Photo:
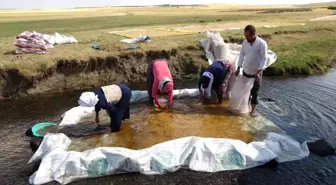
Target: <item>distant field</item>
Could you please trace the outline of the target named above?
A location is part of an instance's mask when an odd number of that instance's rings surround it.
[[[84,61],[94,57],[104,57],[121,53],[129,46],[119,43],[122,38],[135,37],[141,34],[152,36],[154,40],[149,44],[141,44],[137,51],[143,52],[149,50],[176,48],[186,46],[197,46],[198,42],[205,35],[197,33],[209,30],[220,31],[225,38],[232,37],[242,39],[241,31],[229,30],[233,28],[242,28],[249,23],[257,26],[262,34],[271,35],[272,39],[268,41],[271,49],[278,53],[279,57],[278,63],[272,69],[274,74],[282,75],[287,74],[310,74],[315,71],[307,69],[301,70],[309,64],[318,61],[327,62],[335,50],[333,42],[336,41],[335,22],[311,22],[310,19],[331,15],[335,12],[326,8],[315,8],[310,11],[303,11],[302,7],[287,6],[279,7],[231,5],[209,5],[205,7],[129,7],[103,8],[88,8],[57,10],[0,10],[0,56],[0,69],[9,69],[14,68],[19,69],[21,73],[29,76],[36,75],[54,65],[57,60],[73,58]],[[44,55],[13,55],[15,36],[25,30],[46,33],[58,32],[62,34],[70,34],[77,38],[78,44],[56,46]],[[92,42],[98,42],[105,47],[105,51],[97,51],[90,48]],[[274,34],[280,30],[287,30],[290,34]],[[306,30],[308,33],[294,32],[297,30]],[[308,52],[307,56],[302,56],[304,52]],[[177,31],[171,29],[182,27]],[[264,15],[263,11],[270,11]],[[321,49],[325,47],[330,49]]]

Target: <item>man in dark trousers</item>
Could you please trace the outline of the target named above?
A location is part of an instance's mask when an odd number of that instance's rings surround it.
[[[260,84],[262,75],[262,72],[266,65],[267,59],[267,49],[268,47],[266,42],[262,39],[257,36],[256,29],[253,25],[249,25],[244,28],[244,33],[246,40],[244,40],[240,53],[236,75],[238,75],[241,67],[243,70],[243,76],[250,78],[256,78],[252,89],[251,90],[251,99],[252,109],[251,114],[256,117],[256,106],[258,103],[258,93],[260,88]]]

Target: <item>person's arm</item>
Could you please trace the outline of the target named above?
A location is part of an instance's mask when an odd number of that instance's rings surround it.
[[[260,56],[261,56],[259,65],[257,69],[258,69],[256,76],[257,81],[258,80],[262,71],[263,71],[266,65],[267,59],[267,44],[266,42],[262,44],[259,52]]]
[[[245,41],[244,41],[241,48],[238,62],[238,66],[239,68],[243,67],[243,65],[245,57],[245,49],[244,44],[245,46]]]
[[[201,86],[201,79],[204,72],[206,70],[202,67],[199,78],[198,86],[200,94],[199,96],[199,100],[201,100],[203,96],[203,92]]]
[[[232,75],[233,71],[232,65],[228,62],[224,62],[225,67],[227,68],[227,72],[223,82],[221,86],[222,88],[223,96],[225,92],[226,93],[228,87],[229,81]]]
[[[96,114],[95,117],[95,121],[98,127],[99,126],[100,126],[99,122],[100,123],[99,117],[99,113],[101,109],[98,104],[98,102],[95,106],[95,110]]]
[[[116,109],[115,105],[114,105],[110,103],[108,103],[107,108],[106,110],[110,112],[112,112],[116,111]]]
[[[168,104],[169,102],[169,107],[171,107],[173,103],[173,90],[171,90],[168,94],[168,100],[169,98]]]

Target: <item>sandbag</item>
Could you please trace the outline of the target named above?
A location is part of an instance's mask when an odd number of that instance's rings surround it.
[[[62,115],[62,120],[60,124],[57,126],[69,126],[77,124],[81,121],[79,120],[86,118],[91,117],[94,115],[95,109],[94,107],[86,107],[78,106],[76,107],[75,107],[66,112]]]
[[[47,183],[52,181],[56,181],[62,184],[67,184],[75,180],[83,179],[122,173],[138,172],[148,175],[164,174],[176,171],[181,168],[186,168],[197,171],[208,172],[217,172],[229,170],[241,170],[262,165],[272,160],[279,162],[285,162],[305,158],[310,154],[306,142],[301,144],[288,136],[273,133],[269,133],[263,141],[258,141],[247,144],[241,141],[232,139],[191,137],[182,138],[158,144],[146,149],[138,150],[132,150],[124,148],[106,147],[96,148],[82,152],[66,151],[66,148],[59,148],[57,137],[64,138],[62,135],[45,135],[44,141],[52,136],[54,142],[42,142],[40,148],[48,148],[47,154],[42,153],[43,157],[39,169],[29,179],[29,183],[37,185]]]
[[[38,149],[31,158],[28,163],[30,163],[42,159],[43,157],[51,152],[58,150],[63,151],[67,149],[70,145],[72,140],[65,135],[66,134],[60,133],[55,134],[47,133],[44,137]]]

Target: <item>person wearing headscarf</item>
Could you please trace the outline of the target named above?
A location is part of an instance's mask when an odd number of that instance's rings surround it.
[[[100,126],[99,113],[101,109],[106,110],[111,120],[110,126],[111,130],[111,133],[120,131],[120,128],[123,120],[130,119],[130,102],[132,94],[131,89],[124,84],[120,83],[104,86],[94,92],[84,92],[80,97],[78,102],[80,106],[87,107],[95,107],[96,114],[96,118],[95,120],[99,128]]]
[[[161,59],[159,60],[155,60],[150,63],[149,64],[147,70],[147,88],[149,96],[149,100],[152,105],[153,105],[153,100],[158,107],[163,108],[161,104],[158,99],[158,94],[167,94],[168,96],[168,103],[170,108],[172,106],[173,98],[173,88],[174,86],[172,77],[166,60],[165,59]]]
[[[218,101],[218,103],[222,103],[223,101],[224,96],[227,91],[228,84],[233,70],[229,61],[224,61],[216,60],[206,69],[201,71],[200,76],[199,84],[200,96],[201,99],[205,99],[211,101],[209,102],[214,102]]]

